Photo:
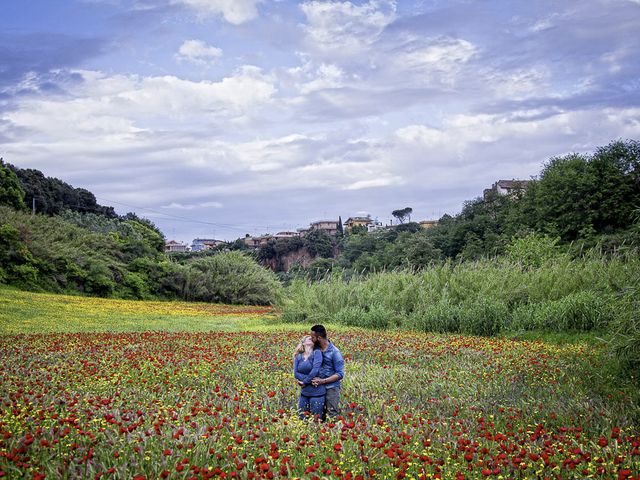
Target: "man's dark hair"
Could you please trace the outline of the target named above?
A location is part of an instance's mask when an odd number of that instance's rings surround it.
[[[327,337],[327,332],[324,326],[320,324],[311,327],[311,331],[315,333],[317,335],[321,337],[326,339]]]

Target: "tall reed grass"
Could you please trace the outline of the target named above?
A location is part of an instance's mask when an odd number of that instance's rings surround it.
[[[629,316],[633,303],[629,299],[640,283],[640,261],[636,251],[606,256],[593,252],[576,259],[563,254],[535,267],[501,257],[473,262],[448,262],[419,271],[395,270],[346,279],[338,274],[329,275],[321,281],[296,280],[291,283],[282,302],[283,320],[291,322],[330,322],[373,328],[406,328],[432,332],[450,332],[492,336],[504,331],[541,330],[562,332],[604,330],[615,320]]]

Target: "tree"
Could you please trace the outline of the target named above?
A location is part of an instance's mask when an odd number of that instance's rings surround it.
[[[12,165],[7,165],[16,175],[24,194],[24,200],[28,206],[35,200],[36,212],[51,215],[59,215],[64,209],[86,213],[96,213],[112,218],[118,217],[113,208],[99,205],[94,195],[86,189],[76,188],[56,178],[46,177],[39,170],[31,169],[21,169]]]
[[[598,149],[594,155],[571,154],[566,156],[553,158],[545,165],[535,192],[536,211],[534,228],[560,238],[565,242],[613,232],[630,227],[633,222],[633,210],[640,202],[640,145],[634,141],[623,142],[617,141]]]
[[[344,230],[341,218],[341,216],[339,216],[339,220],[337,228],[337,234],[339,237],[343,237],[344,235]]]
[[[440,259],[441,253],[433,244],[426,231],[421,229],[417,232],[405,231],[400,233],[394,242],[389,244],[385,249],[385,266],[390,268],[399,267],[423,268],[435,261]]]
[[[6,205],[15,209],[21,210],[26,208],[24,201],[24,192],[20,185],[19,179],[13,171],[5,165],[2,158],[0,158],[0,205]]]
[[[392,211],[392,215],[397,218],[400,222],[400,223],[404,223],[404,221],[408,219],[410,221],[412,211],[413,211],[411,207],[405,207],[405,208]]]
[[[307,233],[304,238],[304,245],[307,249],[310,255],[314,257],[319,257],[328,258],[333,256],[333,244],[331,239],[328,234],[321,230],[314,229]]]

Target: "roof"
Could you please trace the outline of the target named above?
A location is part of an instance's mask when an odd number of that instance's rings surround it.
[[[498,180],[497,185],[501,188],[508,189],[521,188],[525,186],[531,181],[527,180],[517,180],[514,179],[510,180]]]
[[[354,222],[364,221],[368,222],[372,222],[372,220],[370,216],[366,216],[368,217],[349,217],[345,222],[345,223]]]
[[[333,223],[338,224],[338,220],[320,220],[312,222],[311,221],[311,225],[313,225],[321,223]]]

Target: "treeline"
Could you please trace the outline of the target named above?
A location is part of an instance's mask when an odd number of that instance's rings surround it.
[[[613,142],[588,155],[573,154],[550,159],[543,168],[538,179],[527,182],[525,187],[506,196],[491,190],[481,197],[465,202],[461,212],[456,216],[444,215],[436,226],[425,230],[416,223],[403,223],[392,229],[374,233],[356,232],[335,240],[340,256],[322,255],[307,269],[297,268],[284,277],[290,279],[303,277],[320,278],[332,271],[342,272],[345,276],[401,268],[420,269],[448,260],[466,261],[503,255],[512,240],[534,232],[545,234],[577,254],[597,245],[607,251],[638,245],[640,240],[637,224],[640,217],[640,142],[631,140]],[[279,250],[286,250],[287,245],[281,245]]]
[[[229,252],[213,257],[194,258],[183,262],[174,261],[164,253],[165,238],[153,223],[132,213],[119,217],[111,208],[98,205],[93,195],[82,189],[76,189],[56,179],[47,178],[36,170],[20,170],[0,162],[0,282],[24,289],[64,293],[77,293],[108,297],[147,299],[180,299],[194,301],[253,304],[269,304],[275,302],[281,287],[275,276],[261,267],[251,258],[239,252]],[[24,199],[33,198],[42,199],[42,210],[35,214],[27,206]]]
[[[94,194],[84,188],[75,188],[59,179],[51,177],[47,177],[37,169],[22,169],[6,163],[5,167],[14,173],[18,180],[22,195],[14,191],[14,202],[1,202],[0,204],[10,205],[18,209],[27,209],[33,212],[49,215],[58,215],[67,210],[85,213],[96,213],[113,219],[118,216],[112,207],[99,205]],[[5,178],[10,174],[4,173]]]

